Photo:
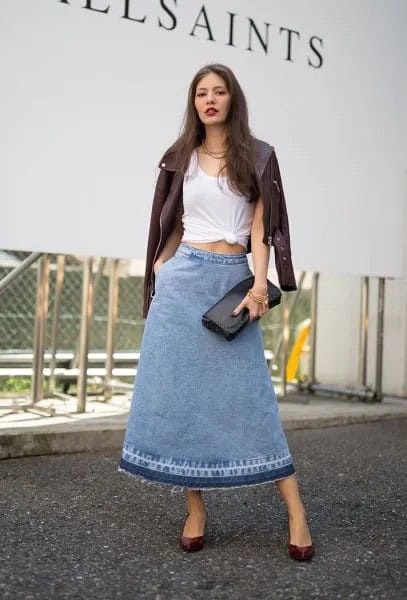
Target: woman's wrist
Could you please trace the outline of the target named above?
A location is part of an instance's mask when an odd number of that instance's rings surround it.
[[[254,293],[258,294],[262,294],[264,295],[268,293],[267,281],[262,282],[258,282],[254,281],[252,289]]]
[[[265,294],[260,294],[255,292],[253,288],[250,288],[247,293],[247,296],[258,304],[265,305],[267,305],[269,298],[267,293]]]

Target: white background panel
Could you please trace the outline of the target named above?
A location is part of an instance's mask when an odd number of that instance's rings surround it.
[[[403,229],[406,218],[406,168],[407,44],[404,29],[407,18],[407,3],[402,0],[312,0],[208,1],[204,3],[215,41],[208,40],[208,31],[198,26],[195,37],[190,35],[203,3],[190,0],[164,2],[178,20],[172,32],[158,26],[158,19],[168,28],[174,22],[158,1],[130,0],[130,17],[147,19],[142,23],[123,19],[125,0],[93,0],[93,8],[109,8],[107,15],[83,8],[86,0],[71,0],[70,5],[54,0],[3,0],[0,9],[0,57],[2,92],[0,97],[1,159],[0,195],[1,211],[0,248],[138,258],[144,258],[153,190],[161,155],[178,134],[186,103],[188,86],[196,70],[208,62],[224,62],[234,70],[248,98],[252,133],[277,147],[290,218],[294,267],[301,270],[400,277],[403,273]],[[252,18],[263,36],[270,22],[268,54],[253,35],[253,51],[248,51],[248,17]],[[316,64],[319,60],[308,44],[312,36],[322,37],[322,68],[309,67],[308,60]],[[292,38],[292,61],[287,61],[287,35],[278,28],[286,27],[299,31],[301,39]],[[229,37],[229,12],[235,13],[234,48],[227,45]]]

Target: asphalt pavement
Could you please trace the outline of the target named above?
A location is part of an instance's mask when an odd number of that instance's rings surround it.
[[[268,484],[237,490],[207,490],[204,494],[209,515],[207,544],[202,552],[184,553],[177,543],[185,513],[184,492],[145,483],[117,472],[119,451],[28,457],[0,461],[0,596],[1,600],[62,599],[134,600],[233,599],[401,599],[406,597],[406,441],[407,419],[321,428],[286,431],[294,461],[316,551],[315,559],[306,563],[294,561],[287,554],[286,509],[275,484]]]

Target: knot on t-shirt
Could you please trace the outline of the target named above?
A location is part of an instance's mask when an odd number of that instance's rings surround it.
[[[234,244],[236,243],[238,238],[236,234],[232,232],[226,231],[224,233],[226,242],[227,242],[230,244]]]

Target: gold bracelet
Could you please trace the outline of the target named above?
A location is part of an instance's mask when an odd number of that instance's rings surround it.
[[[257,300],[254,298],[249,294],[248,293],[249,298],[252,298],[255,302],[264,306],[265,307],[269,306],[268,305],[268,300]]]
[[[268,295],[262,296],[258,296],[253,293],[251,287],[247,293],[247,295],[257,303],[266,306],[268,305],[268,299],[269,301]]]
[[[253,291],[254,288],[250,288],[248,292],[253,298],[257,298],[262,300],[264,299],[268,299],[268,293],[264,295],[256,294]]]

